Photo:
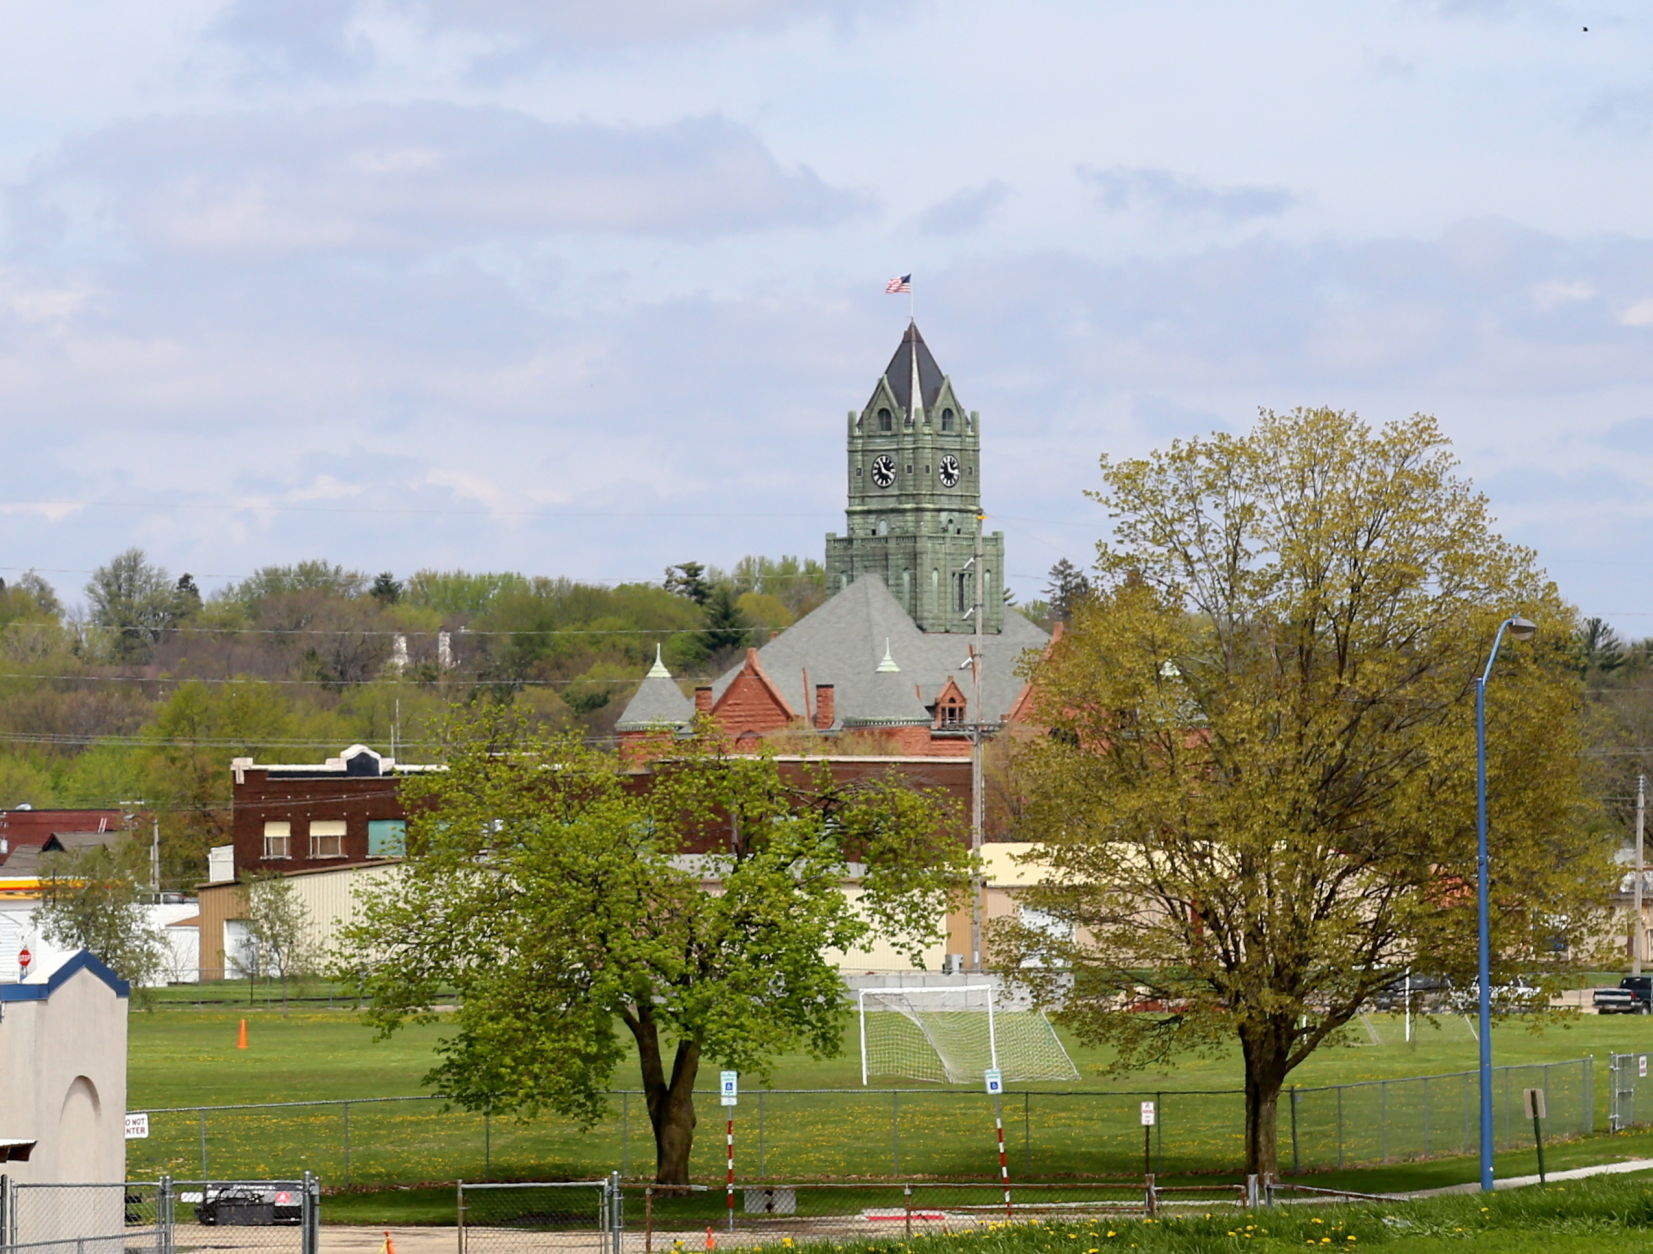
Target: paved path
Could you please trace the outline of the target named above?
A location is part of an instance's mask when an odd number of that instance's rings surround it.
[[[1578,1168],[1546,1172],[1546,1179],[1551,1182],[1581,1179],[1597,1175],[1622,1174],[1653,1170],[1653,1160],[1628,1160]],[[1397,1198],[1409,1200],[1438,1196],[1475,1193],[1481,1190],[1478,1182],[1396,1194]],[[1539,1175],[1534,1174],[1494,1179],[1495,1190],[1513,1189],[1541,1183]]]

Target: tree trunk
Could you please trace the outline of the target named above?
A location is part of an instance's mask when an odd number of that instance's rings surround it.
[[[624,1017],[637,1042],[644,1095],[656,1146],[657,1164],[655,1183],[667,1186],[681,1186],[689,1184],[689,1167],[696,1123],[693,1093],[700,1057],[699,1043],[680,1041],[674,1056],[670,1077],[666,1076],[657,1026],[646,1004],[634,1015],[628,1014]]]
[[[1246,1172],[1259,1175],[1278,1174],[1278,1100],[1289,1068],[1287,1064],[1291,1041],[1291,1022],[1287,1020],[1279,1023],[1267,1021],[1254,1032],[1242,1031],[1241,1038],[1244,1066]]]

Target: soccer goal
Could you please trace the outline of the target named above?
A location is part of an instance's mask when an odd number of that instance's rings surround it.
[[[1079,1073],[1045,1015],[1037,1010],[1006,1010],[997,1001],[993,985],[861,990],[858,999],[863,1086],[876,1076],[942,1083],[981,1081],[986,1070],[997,1066],[1005,1081],[1078,1080]]]

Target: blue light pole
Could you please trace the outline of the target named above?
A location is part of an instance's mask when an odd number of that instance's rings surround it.
[[[1477,811],[1478,833],[1477,856],[1479,1081],[1480,1147],[1480,1185],[1484,1193],[1494,1189],[1492,1086],[1490,1020],[1490,957],[1487,793],[1486,776],[1485,688],[1506,631],[1517,640],[1530,639],[1536,631],[1536,625],[1523,617],[1510,617],[1500,624],[1483,672],[1476,680],[1475,703],[1477,757]]]

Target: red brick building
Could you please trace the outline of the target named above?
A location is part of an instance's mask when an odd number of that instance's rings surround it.
[[[440,768],[427,765],[400,764],[359,743],[320,764],[261,764],[248,757],[232,759],[232,836],[236,877],[255,872],[307,870],[398,857],[404,849],[406,817],[399,794],[401,779]]]

